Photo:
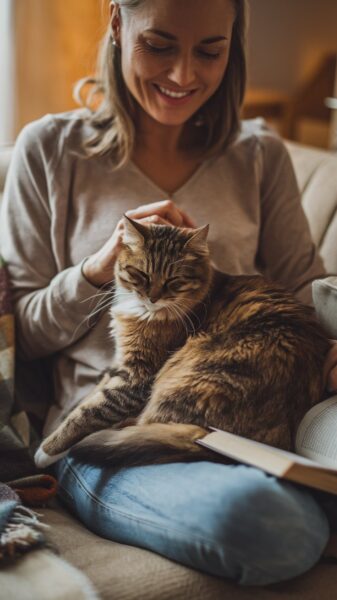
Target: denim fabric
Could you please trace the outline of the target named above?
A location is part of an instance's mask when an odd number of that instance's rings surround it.
[[[247,585],[263,585],[290,579],[310,569],[318,560],[329,538],[329,524],[326,515],[309,491],[245,465],[225,465],[208,462],[182,463],[126,468],[118,470],[81,465],[71,458],[64,458],[57,467],[61,498],[86,526],[98,535],[118,542],[146,548],[188,566]]]

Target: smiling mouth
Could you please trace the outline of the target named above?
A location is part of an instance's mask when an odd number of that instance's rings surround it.
[[[189,90],[182,92],[176,92],[174,91],[159,85],[160,84],[155,84],[156,86],[160,91],[162,93],[170,97],[175,98],[182,98],[191,95],[193,92],[193,90]]]
[[[159,93],[163,96],[164,96],[173,100],[181,100],[187,98],[191,96],[195,93],[196,90],[189,90],[182,92],[177,92],[165,87],[158,84],[154,84],[154,86]]]

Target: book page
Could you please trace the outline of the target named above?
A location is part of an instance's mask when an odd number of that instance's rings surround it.
[[[300,464],[320,469],[322,465],[308,458],[283,450],[246,438],[212,427],[209,428],[214,431],[196,442],[232,458],[247,461],[247,462],[254,461],[257,457],[261,457],[265,461],[272,460],[272,457],[282,459],[279,463],[283,468],[287,468],[292,464]]]
[[[337,394],[316,405],[308,411],[302,420],[299,426],[296,437],[296,452],[325,466],[337,469]]]
[[[261,469],[276,476],[311,487],[329,492],[337,495],[337,469],[332,468],[318,463],[293,453],[284,451],[234,434],[211,427],[213,431],[200,439],[196,440],[197,443],[207,448],[238,461]]]

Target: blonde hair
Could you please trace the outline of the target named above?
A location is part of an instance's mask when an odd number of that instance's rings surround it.
[[[135,102],[124,81],[122,73],[120,48],[112,43],[110,24],[101,44],[99,52],[96,77],[82,79],[75,87],[74,97],[83,106],[90,109],[86,119],[95,133],[85,141],[85,150],[88,157],[109,154],[116,169],[125,165],[132,156],[135,140]],[[245,48],[247,5],[246,0],[233,0],[236,13],[233,29],[229,60],[223,80],[218,89],[201,108],[197,116],[192,117],[193,122],[201,124],[203,134],[199,146],[192,149],[205,159],[224,150],[236,136],[240,127],[240,111],[244,95],[246,80],[246,61]],[[137,9],[146,0],[114,0],[121,10],[131,11]],[[92,109],[93,99],[98,95],[101,100],[96,108]],[[92,87],[90,93],[83,97],[83,90],[88,84]]]

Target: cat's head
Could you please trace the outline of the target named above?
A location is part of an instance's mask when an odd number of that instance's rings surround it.
[[[117,292],[120,296],[120,303],[123,307],[123,295],[126,302],[131,297],[153,315],[161,313],[173,318],[175,313],[186,312],[204,298],[208,291],[211,275],[211,268],[207,240],[208,226],[193,230],[161,225],[144,225],[125,217],[122,248],[116,261],[115,276]]]

